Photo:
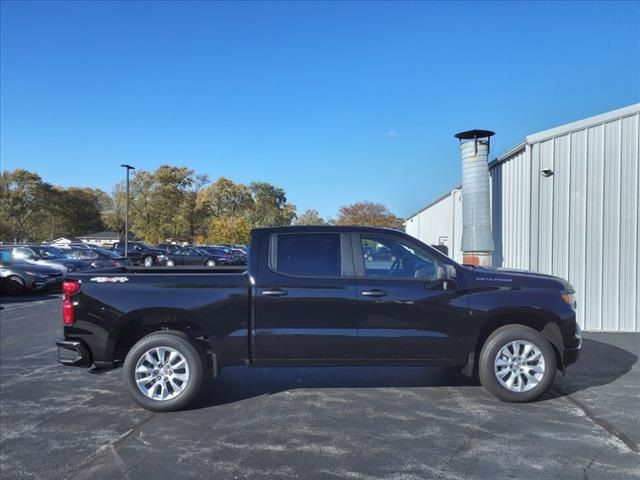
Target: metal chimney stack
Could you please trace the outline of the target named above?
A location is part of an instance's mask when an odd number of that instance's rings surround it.
[[[494,247],[491,229],[490,191],[490,183],[488,167],[488,159],[490,143],[490,138],[495,133],[487,130],[471,130],[454,135],[460,140],[460,151],[462,163],[462,191],[463,225],[462,241],[463,263],[472,265],[491,266]]]

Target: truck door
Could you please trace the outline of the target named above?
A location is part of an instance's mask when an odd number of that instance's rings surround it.
[[[357,286],[359,325],[359,354],[366,359],[395,360],[450,360],[464,358],[465,330],[468,313],[465,298],[462,298],[455,282],[449,280],[446,285],[438,277],[439,257],[416,243],[395,235],[363,234],[354,235],[353,246],[355,269],[358,279]]]
[[[265,240],[260,252],[260,265],[255,287],[253,333],[255,344],[254,354],[257,360],[271,359],[327,360],[355,358],[357,354],[357,320],[355,315],[356,295],[349,235],[328,231],[317,232],[273,233]]]

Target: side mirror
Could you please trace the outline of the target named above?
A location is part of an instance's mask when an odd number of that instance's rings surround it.
[[[442,281],[451,280],[456,278],[456,269],[452,265],[448,264],[444,264],[437,267],[437,279]]]
[[[449,281],[453,280],[457,277],[456,270],[453,266],[449,264],[438,266],[437,271],[437,279],[442,281],[443,289],[447,291]]]

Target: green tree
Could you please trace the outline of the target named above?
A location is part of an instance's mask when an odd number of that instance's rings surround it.
[[[108,202],[104,202],[101,214],[103,222],[107,228],[118,233],[123,239],[125,228],[126,193],[126,187],[123,182],[122,182],[115,185]]]
[[[12,171],[3,171],[0,177],[0,214],[3,219],[3,228],[0,235],[4,241],[42,240],[48,235],[46,226],[51,223],[47,221],[49,216],[48,209],[55,194],[51,185],[43,181],[39,175],[24,169],[17,169]]]
[[[193,170],[183,167],[178,167],[163,165],[153,172],[149,172],[142,170],[137,171],[130,183],[131,196],[130,203],[130,214],[131,228],[138,236],[151,243],[158,243],[164,241],[168,238],[177,238],[183,235],[182,227],[184,218],[181,211],[187,190],[194,183]]]
[[[321,225],[326,223],[323,218],[319,215],[318,211],[314,209],[308,209],[301,214],[297,216],[296,223],[298,225]]]
[[[249,187],[253,200],[253,204],[248,214],[248,219],[250,224],[257,227],[290,225],[296,217],[296,209],[295,205],[287,203],[286,195],[283,189],[264,182],[252,182]]]
[[[404,221],[390,212],[384,204],[365,201],[355,203],[341,207],[336,222],[339,225],[353,225],[366,226],[385,227],[397,229],[401,229]]]
[[[61,235],[77,236],[102,230],[106,227],[102,220],[101,212],[105,205],[107,195],[100,190],[89,188],[83,188],[71,187],[67,189],[56,187],[54,191],[53,201],[48,210],[52,217],[52,227],[50,237]]]

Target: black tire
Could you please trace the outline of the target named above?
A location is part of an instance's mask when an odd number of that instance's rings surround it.
[[[197,395],[202,385],[205,371],[204,353],[181,332],[157,332],[144,337],[133,346],[127,355],[124,363],[123,374],[125,384],[136,403],[145,409],[157,412],[167,412],[183,409],[191,403]],[[136,367],[138,362],[144,354],[155,347],[166,347],[176,350],[184,359],[188,365],[189,373],[188,379],[181,392],[172,398],[163,400],[150,398],[144,394],[138,386],[136,380]]]
[[[25,293],[26,287],[24,280],[20,276],[12,275],[5,279],[4,284],[4,290],[8,295],[13,296],[19,296]]]
[[[215,267],[216,265],[216,263],[214,259],[209,259],[205,262],[205,266],[210,267]]]
[[[145,256],[144,258],[143,256],[142,262],[143,266],[147,267],[155,265],[154,264],[154,260],[152,256]]]
[[[555,353],[551,345],[537,330],[521,325],[508,325],[498,329],[487,338],[481,352],[478,365],[480,382],[491,393],[501,400],[509,402],[528,402],[540,397],[550,388],[554,381],[556,372],[557,364]],[[525,374],[515,375],[517,382],[531,389],[524,391],[515,391],[502,384],[498,377],[495,366],[500,352],[514,342],[526,342],[537,348],[543,361],[544,369],[542,376],[530,383],[539,382],[531,387],[527,380]],[[522,367],[529,375],[534,371],[527,368],[531,365],[540,366],[540,360],[521,363]],[[511,374],[507,373],[502,378],[508,382]],[[524,352],[524,347],[519,351]],[[519,352],[516,356],[522,356]],[[508,369],[509,367],[497,367]]]

